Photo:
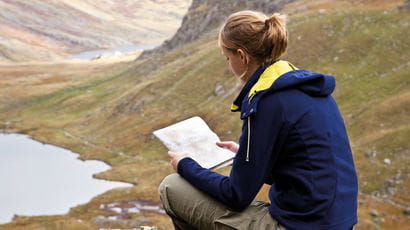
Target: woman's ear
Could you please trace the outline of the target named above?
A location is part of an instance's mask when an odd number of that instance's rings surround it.
[[[237,53],[241,56],[240,57],[242,64],[248,64],[248,60],[247,55],[244,50],[240,49],[237,49]]]

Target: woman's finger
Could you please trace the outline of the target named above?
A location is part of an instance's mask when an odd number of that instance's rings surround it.
[[[235,142],[231,141],[225,141],[221,142],[216,142],[216,146],[217,145],[220,147],[228,149],[233,152],[236,153],[237,153],[238,149],[239,149],[239,145]]]

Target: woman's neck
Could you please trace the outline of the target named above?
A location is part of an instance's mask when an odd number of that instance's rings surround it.
[[[253,63],[249,63],[247,71],[247,73],[240,79],[243,84],[245,84],[251,77],[256,71],[260,66],[261,64],[256,63],[252,62]]]

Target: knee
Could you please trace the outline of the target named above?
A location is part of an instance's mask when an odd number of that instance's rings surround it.
[[[166,195],[168,189],[176,185],[176,184],[180,184],[177,182],[180,181],[182,179],[180,175],[176,173],[172,174],[171,174],[165,177],[161,183],[158,188],[158,192],[161,198],[167,195],[167,193]]]
[[[165,177],[158,187],[158,191],[163,207],[167,214],[171,216],[175,216],[175,215],[171,207],[173,206],[172,203],[175,203],[175,199],[176,199],[175,195],[171,195],[174,194],[178,194],[179,193],[174,190],[177,190],[177,187],[181,180],[183,180],[180,176],[179,174],[175,173]]]

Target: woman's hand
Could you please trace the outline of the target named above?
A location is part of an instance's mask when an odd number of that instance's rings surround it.
[[[188,154],[186,153],[178,153],[170,151],[168,151],[168,154],[170,158],[170,162],[174,170],[177,171],[178,164],[180,160],[186,157],[188,157]]]
[[[221,142],[216,142],[216,145],[220,147],[225,148],[235,153],[237,153],[239,148],[239,144],[235,143],[237,142],[229,141],[225,141]]]

